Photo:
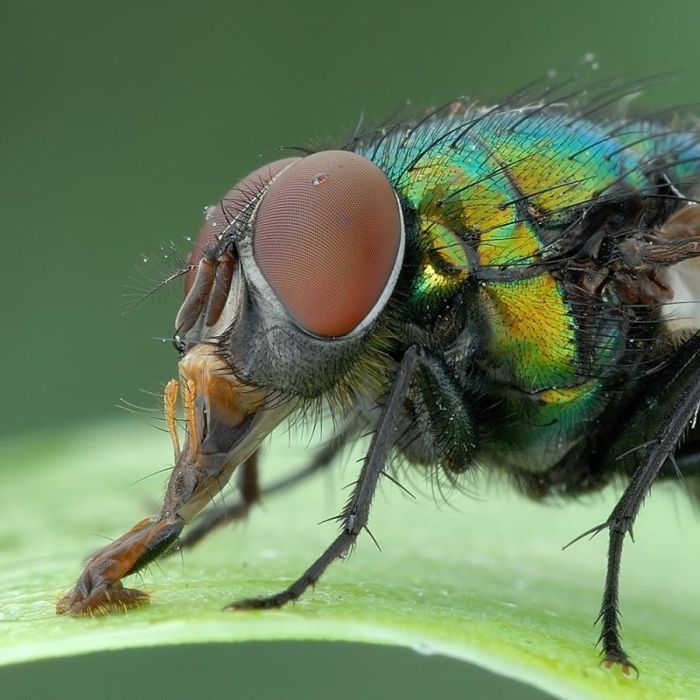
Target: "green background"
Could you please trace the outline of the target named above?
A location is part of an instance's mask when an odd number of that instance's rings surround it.
[[[116,415],[119,398],[154,406],[153,393],[175,372],[175,351],[155,338],[169,336],[180,293],[178,284],[124,315],[130,292],[146,289],[173,268],[169,242],[185,254],[187,237],[197,230],[203,209],[242,175],[275,156],[277,146],[341,137],[351,131],[363,111],[369,120],[380,120],[409,98],[417,108],[440,103],[461,94],[496,97],[555,68],[564,74],[581,66],[584,54],[595,54],[601,75],[643,76],[677,70],[680,78],[643,96],[645,103],[662,106],[695,101],[700,93],[700,4],[695,0],[669,2],[468,2],[381,3],[377,2],[4,2],[0,6],[0,176],[2,401],[0,405],[0,434],[13,434]],[[367,668],[367,649],[309,645],[310,654],[300,654],[298,645],[272,645],[265,652],[251,645],[235,649],[190,650],[191,663],[205,664],[210,657],[251,671],[267,653],[282,679],[305,665],[307,679],[320,653],[324,672],[349,680]],[[404,697],[422,697],[415,682],[395,669],[420,669],[440,696],[486,697],[497,680],[452,661],[410,658],[406,652],[373,650],[373,675],[393,678]],[[180,651],[166,650],[109,656],[120,669],[154,668],[139,684],[144,693],[181,667]],[[104,660],[86,658],[51,663],[51,673],[32,674],[33,684],[97,675]],[[232,688],[230,676],[213,674],[199,686],[215,695]],[[20,667],[1,672],[11,689],[19,676],[29,671]],[[437,691],[449,676],[452,690]],[[480,678],[490,690],[475,689]]]

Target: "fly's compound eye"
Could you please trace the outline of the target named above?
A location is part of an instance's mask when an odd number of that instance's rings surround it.
[[[309,333],[323,337],[338,337],[347,335],[372,318],[393,289],[403,257],[403,221],[398,199],[386,175],[369,160],[357,154],[343,151],[324,151],[304,158],[290,166],[272,181],[259,206],[253,225],[253,251],[258,267],[281,302],[297,323]]]
[[[284,158],[257,169],[238,182],[218,203],[207,208],[204,222],[200,228],[194,242],[189,259],[189,264],[191,268],[185,277],[185,295],[188,294],[194,282],[198,264],[205,250],[214,246],[221,235],[229,224],[272,179],[285,168],[300,158]]]

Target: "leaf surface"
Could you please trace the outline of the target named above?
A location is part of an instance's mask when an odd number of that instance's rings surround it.
[[[330,471],[282,495],[270,497],[246,521],[219,530],[196,549],[163,560],[130,585],[146,589],[152,596],[152,604],[128,614],[89,619],[60,618],[52,612],[56,598],[72,585],[87,554],[156,509],[167,475],[169,452],[168,438],[150,429],[115,423],[63,435],[39,434],[0,443],[0,665],[111,649],[192,643],[298,639],[341,640],[399,645],[467,660],[566,698],[700,698],[700,579],[699,524],[682,488],[658,485],[642,511],[635,530],[636,543],[626,543],[622,582],[623,639],[641,674],[636,680],[600,668],[594,627],[604,575],[606,536],[584,540],[563,552],[561,546],[606,517],[614,502],[616,489],[585,501],[552,505],[535,504],[479,478],[466,482],[470,495],[452,493],[446,505],[431,494],[431,482],[415,467],[400,478],[418,497],[414,501],[386,478],[374,503],[370,527],[382,550],[365,534],[350,559],[335,564],[314,591],[283,611],[221,612],[233,599],[277,591],[303,570],[334,537],[335,523],[317,524],[338,512],[358,468],[361,445]],[[308,460],[312,447],[281,434],[265,449],[262,480],[273,479]],[[236,498],[228,489],[225,500]]]

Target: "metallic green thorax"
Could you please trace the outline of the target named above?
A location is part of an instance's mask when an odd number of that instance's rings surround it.
[[[600,413],[606,402],[605,379],[624,355],[629,340],[615,299],[603,300],[602,307],[592,310],[552,270],[532,267],[554,256],[561,233],[589,205],[634,193],[656,192],[647,166],[665,158],[681,163],[664,170],[671,178],[700,180],[700,166],[692,159],[700,155],[696,136],[669,134],[646,123],[602,126],[555,111],[528,115],[524,109],[489,113],[466,109],[456,116],[431,118],[416,127],[406,126],[382,134],[357,149],[385,170],[397,191],[416,214],[417,234],[413,243],[414,266],[405,313],[419,324],[438,317],[450,300],[470,289],[469,279],[476,267],[482,271],[521,270],[523,275],[491,281],[481,273],[477,288],[469,291],[470,318],[479,317],[488,329],[472,362],[502,387],[503,421],[496,429],[501,439],[523,449],[537,446],[539,458],[549,450],[553,459],[574,437],[582,421]],[[473,335],[468,324],[450,348],[455,358],[464,357]]]

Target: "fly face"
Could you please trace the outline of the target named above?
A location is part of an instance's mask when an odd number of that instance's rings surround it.
[[[285,159],[247,177],[210,214],[195,243],[192,259],[195,274],[186,281],[187,294],[174,324],[183,352],[179,365],[182,385],[194,387],[194,404],[200,403],[207,420],[196,418],[198,429],[202,451],[229,449],[238,465],[257,447],[262,439],[304,399],[319,397],[333,387],[354,362],[395,286],[403,260],[404,244],[403,219],[398,199],[385,174],[369,161],[353,153],[329,150],[301,159]]]

